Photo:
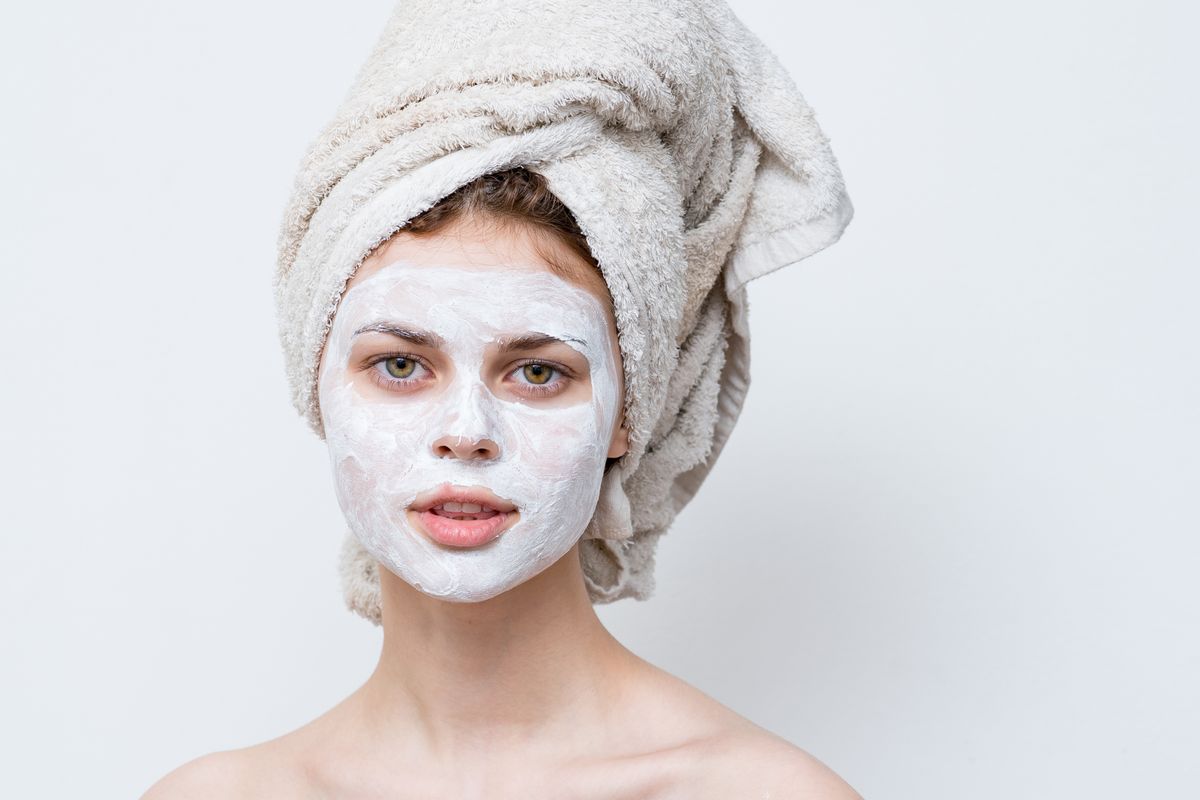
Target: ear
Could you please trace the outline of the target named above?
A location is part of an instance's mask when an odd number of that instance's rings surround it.
[[[607,455],[608,458],[616,458],[622,456],[627,452],[629,447],[628,430],[622,420],[622,425],[614,432]]]

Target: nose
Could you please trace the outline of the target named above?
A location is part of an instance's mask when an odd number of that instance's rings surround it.
[[[464,381],[455,383],[451,395],[446,399],[445,418],[437,423],[444,433],[436,438],[431,445],[434,456],[438,458],[453,458],[465,461],[484,461],[497,459],[500,455],[500,444],[488,435],[497,436],[499,429],[498,411],[494,406],[494,399],[486,386],[481,381],[468,378]]]
[[[439,458],[456,458],[464,460],[484,460],[497,458],[499,451],[499,446],[492,439],[450,435],[441,437],[432,444],[433,454]]]

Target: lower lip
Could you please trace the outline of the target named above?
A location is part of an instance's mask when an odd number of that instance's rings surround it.
[[[435,541],[446,546],[461,547],[472,547],[484,544],[496,538],[508,525],[511,519],[517,515],[516,511],[497,513],[490,518],[473,520],[458,520],[436,514],[431,511],[415,512],[425,532]]]

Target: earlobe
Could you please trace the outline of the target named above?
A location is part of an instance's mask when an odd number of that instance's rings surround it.
[[[616,458],[625,454],[628,450],[628,430],[624,424],[614,433],[607,456],[609,458]]]

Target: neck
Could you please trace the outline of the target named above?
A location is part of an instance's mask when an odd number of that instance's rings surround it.
[[[443,763],[457,763],[477,755],[583,752],[598,726],[610,730],[624,681],[639,660],[604,629],[587,596],[577,544],[562,559],[529,580],[489,600],[476,603],[449,602],[422,594],[386,569],[380,568],[384,640],[380,661],[364,688],[364,712],[382,737],[392,733],[405,741],[404,748]]]

